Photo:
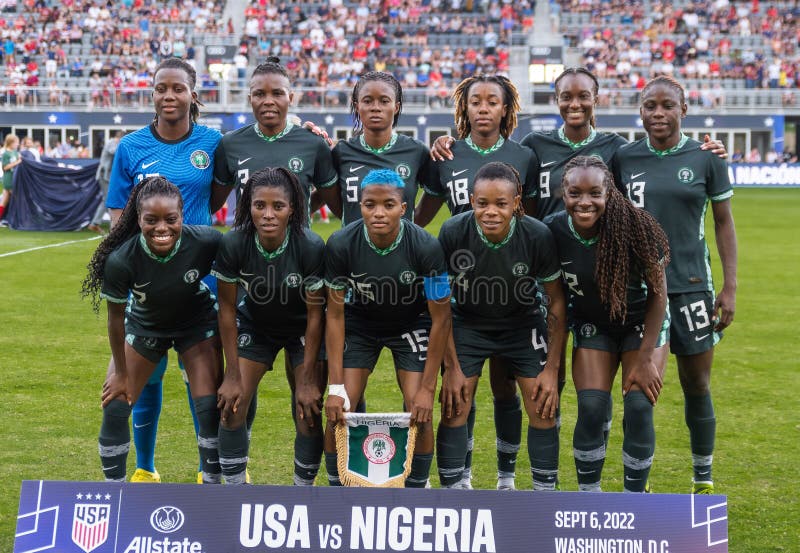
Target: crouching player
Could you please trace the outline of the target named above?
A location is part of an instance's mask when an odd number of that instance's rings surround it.
[[[99,450],[106,481],[124,481],[130,442],[129,420],[132,407],[158,363],[170,347],[175,347],[184,362],[200,429],[197,440],[202,466],[203,483],[220,483],[217,442],[219,415],[216,404],[216,393],[221,378],[220,355],[215,297],[200,279],[209,274],[222,235],[210,227],[182,225],[183,202],[179,189],[162,176],[147,177],[135,187],[117,223],[95,252],[82,288],[85,295],[107,299],[109,340],[115,368],[107,377],[102,390],[103,419],[99,437]]]
[[[554,490],[557,482],[559,446],[555,415],[558,404],[558,375],[561,348],[566,334],[565,300],[560,279],[560,268],[552,235],[543,223],[525,215],[521,207],[522,189],[518,173],[506,163],[490,162],[477,172],[470,200],[473,211],[454,216],[443,224],[439,238],[453,278],[453,328],[446,355],[442,394],[442,418],[437,437],[437,459],[442,487],[461,487],[468,439],[467,418],[484,362],[493,356],[503,369],[514,376],[521,390],[525,409],[529,418],[528,449],[534,490]],[[542,296],[547,302],[546,317],[542,304]]]
[[[223,237],[213,273],[218,279],[219,299],[219,326],[226,362],[226,375],[218,393],[221,422],[219,433],[221,469],[226,483],[245,484],[249,449],[248,429],[245,422],[252,399],[264,374],[271,369],[275,358],[283,348],[295,375],[296,427],[294,469],[294,485],[312,485],[318,471],[322,454],[321,402],[325,384],[323,372],[317,371],[316,362],[322,337],[324,296],[323,283],[324,242],[307,227],[306,201],[299,179],[287,169],[279,167],[259,170],[250,176],[239,197],[233,229]]]
[[[450,292],[444,258],[438,242],[424,230],[403,218],[407,206],[403,199],[404,182],[397,173],[389,170],[372,170],[361,183],[361,220],[350,224],[331,236],[327,244],[325,278],[328,294],[326,322],[326,346],[328,354],[329,386],[325,409],[328,420],[325,444],[326,467],[331,485],[340,485],[334,441],[334,426],[342,416],[362,395],[382,348],[391,349],[404,402],[411,412],[411,420],[418,428],[411,470],[405,487],[424,487],[427,482],[433,455],[432,411],[437,381],[450,325]]]

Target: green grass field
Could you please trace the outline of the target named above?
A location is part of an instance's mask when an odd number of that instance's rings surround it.
[[[800,552],[800,506],[797,461],[800,456],[800,403],[795,393],[800,383],[797,326],[800,315],[800,250],[792,237],[800,190],[739,190],[733,202],[739,242],[739,282],[736,320],[717,350],[713,380],[718,427],[714,474],[718,492],[728,496],[730,552]],[[103,309],[98,317],[78,294],[86,265],[97,242],[90,233],[27,233],[0,229],[0,255],[38,246],[81,240],[64,246],[0,257],[0,366],[2,370],[2,413],[5,417],[0,432],[0,551],[12,551],[20,482],[25,479],[101,480],[96,438],[100,424],[100,389],[109,355]],[[282,370],[275,370],[262,381],[251,450],[250,470],[255,484],[291,484],[293,428],[290,420],[288,388]],[[657,453],[651,480],[655,492],[685,493],[690,489],[691,465],[681,391],[674,364],[671,360],[656,413]],[[165,400],[160,429],[156,464],[165,482],[190,482],[195,478],[197,456],[184,388],[173,357],[165,381]],[[495,487],[495,454],[490,393],[486,384],[480,388],[475,447],[475,486],[481,488]],[[563,398],[563,427],[561,435],[561,488],[577,490],[571,444],[576,402],[574,389],[568,381]],[[383,356],[367,390],[369,410],[399,410],[401,401],[387,356]],[[604,475],[604,490],[621,491],[621,404],[617,387],[615,418]],[[518,487],[532,488],[524,444],[517,473]],[[337,225],[316,225],[315,229],[326,237]],[[435,233],[441,220],[430,227]]]

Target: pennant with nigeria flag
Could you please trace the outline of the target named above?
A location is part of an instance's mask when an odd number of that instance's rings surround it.
[[[338,469],[341,483],[345,486],[370,487],[403,487],[407,476],[410,472],[416,435],[416,428],[410,425],[410,413],[377,413],[373,414],[355,413],[344,413],[344,422],[336,425],[336,445],[338,457]]]

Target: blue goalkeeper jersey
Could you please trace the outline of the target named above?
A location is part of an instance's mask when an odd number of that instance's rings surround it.
[[[152,124],[122,138],[117,149],[113,163],[106,206],[111,209],[121,209],[125,207],[133,187],[147,177],[159,175],[165,177],[179,188],[184,202],[184,224],[211,225],[210,198],[214,169],[214,153],[222,135],[216,130],[201,125],[193,124],[190,132],[179,140],[167,141],[157,136]]]

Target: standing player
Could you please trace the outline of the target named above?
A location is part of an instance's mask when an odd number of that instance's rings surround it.
[[[16,168],[22,161],[20,154],[18,150],[20,142],[19,138],[15,135],[10,133],[4,138],[4,149],[1,163],[3,172],[2,187],[2,195],[0,198],[0,219],[2,219],[6,208],[8,205],[11,197],[13,185],[13,174]]]
[[[177,58],[169,58],[160,63],[154,74],[153,99],[155,110],[155,120],[148,126],[121,138],[113,162],[106,205],[110,211],[112,227],[116,224],[134,186],[148,176],[162,175],[178,186],[184,202],[183,220],[190,225],[210,225],[210,200],[213,175],[213,153],[221,137],[218,131],[197,124],[200,102],[195,91],[196,71],[187,63]],[[131,478],[131,482],[161,482],[154,464],[156,437],[162,401],[162,382],[167,363],[166,356],[157,367],[133,408],[134,439],[137,457],[137,470]],[[197,416],[192,410],[196,434],[198,430]],[[212,278],[205,283],[214,291],[215,287]],[[185,373],[184,380],[187,384],[187,395],[191,398]]]
[[[248,430],[245,423],[249,405],[264,374],[269,371],[278,352],[283,348],[297,379],[296,393],[297,431],[295,440],[294,485],[312,485],[318,471],[322,452],[321,400],[325,385],[324,374],[317,372],[316,361],[322,339],[324,298],[323,284],[324,242],[308,228],[304,193],[296,176],[286,168],[265,168],[252,174],[243,188],[238,202],[233,229],[223,237],[213,274],[218,278],[219,300],[219,325],[226,361],[226,375],[218,394],[222,418],[219,436],[221,469],[227,483],[245,484],[249,445]]]
[[[222,139],[215,153],[214,188],[212,206],[226,200],[234,186],[239,191],[253,173],[266,167],[284,167],[296,175],[304,191],[306,216],[304,220],[309,221],[311,215],[322,203],[312,197],[312,188],[319,189],[314,195],[331,196],[331,186],[336,183],[337,175],[332,163],[331,151],[325,139],[289,121],[288,111],[293,99],[288,73],[276,57],[270,57],[266,62],[257,66],[251,77],[248,97],[256,122],[226,134]],[[297,425],[303,425],[295,408],[295,379],[291,364],[286,363],[286,375],[292,396],[291,401],[292,416]],[[296,451],[296,459],[304,458],[306,454]],[[317,445],[314,449],[319,452],[321,445]],[[297,440],[303,441],[298,433]],[[324,203],[335,203],[328,200]]]
[[[424,487],[427,482],[433,455],[432,411],[437,380],[450,327],[450,294],[444,257],[437,240],[419,227],[403,218],[407,206],[403,199],[404,181],[398,174],[385,169],[370,171],[361,183],[361,212],[363,221],[357,221],[334,233],[327,242],[325,278],[328,291],[326,323],[326,342],[330,383],[325,408],[329,424],[326,429],[326,467],[331,485],[339,485],[339,480],[333,430],[343,413],[361,397],[382,349],[387,346],[392,352],[403,399],[418,430],[410,474],[405,487]]]
[[[652,216],[629,203],[615,187],[612,176],[601,160],[593,156],[577,156],[564,167],[563,185],[565,209],[545,219],[556,241],[563,279],[568,288],[569,322],[573,335],[572,375],[578,398],[578,414],[572,441],[579,487],[583,491],[601,491],[601,473],[606,454],[603,425],[613,382],[620,364],[623,372],[624,416],[623,466],[625,491],[645,492],[655,446],[653,407],[660,393],[666,353],[666,329],[663,324],[666,312],[666,292],[665,267],[669,259],[669,245],[664,232]]]
[[[340,200],[340,205],[332,208],[336,214],[341,211],[342,224],[346,225],[361,218],[360,197],[360,181],[373,169],[392,169],[405,181],[404,202],[409,206],[403,216],[409,220],[413,219],[417,190],[431,178],[431,162],[429,149],[422,143],[394,130],[402,109],[402,89],[399,82],[391,74],[382,72],[368,72],[360,77],[353,90],[350,107],[354,122],[354,135],[349,140],[338,142],[333,150],[333,161],[339,177],[333,188],[335,197]]]
[[[520,108],[518,92],[511,81],[502,76],[479,76],[467,78],[454,90],[455,116],[459,139],[453,146],[454,159],[444,160],[435,165],[438,174],[428,185],[416,209],[415,221],[424,226],[428,224],[445,200],[452,215],[471,210],[470,198],[478,170],[489,162],[506,162],[517,169],[523,183],[523,202],[530,207],[535,198],[538,169],[537,157],[531,150],[513,141],[510,137],[517,125],[517,113]],[[522,410],[514,379],[505,372],[494,368],[494,361],[490,361],[491,386],[494,398],[494,419],[497,437],[498,489],[514,489],[515,463],[521,440]],[[475,412],[474,403],[470,409],[468,422],[469,442],[464,474],[467,488],[471,479],[471,458]]]
[[[477,171],[470,199],[473,211],[457,215],[442,224],[439,238],[453,278],[453,331],[445,367],[442,392],[442,419],[437,436],[437,459],[442,487],[464,487],[463,472],[468,438],[467,411],[458,409],[461,401],[471,404],[485,360],[493,356],[496,370],[513,375],[520,388],[529,421],[527,442],[534,490],[555,490],[558,472],[558,435],[554,418],[558,402],[557,380],[561,348],[566,332],[565,300],[560,279],[560,268],[552,235],[543,223],[525,215],[521,207],[522,188],[518,173],[508,164],[490,162]],[[548,301],[546,321],[539,294],[543,291]]]
[[[618,185],[624,187],[631,202],[651,213],[662,226],[669,240],[672,261],[666,272],[670,316],[670,351],[676,355],[679,375],[684,394],[686,423],[690,432],[693,467],[693,493],[713,493],[712,465],[716,423],[710,391],[710,379],[714,347],[721,337],[721,331],[733,322],[737,281],[737,242],[730,202],[733,193],[725,163],[717,157],[701,151],[701,144],[681,133],[681,120],[687,113],[684,91],[679,83],[670,77],[660,76],[649,81],[642,91],[640,113],[648,137],[620,148],[613,161],[614,175]],[[717,247],[723,269],[723,287],[715,299],[704,226],[709,200],[712,208]]]
[[[266,167],[285,167],[296,175],[304,189],[307,203],[308,218],[323,202],[311,197],[312,188],[317,188],[326,199],[325,203],[335,203],[331,187],[336,183],[337,175],[332,163],[331,151],[325,139],[312,133],[288,120],[288,111],[294,97],[287,71],[276,57],[270,57],[266,62],[257,66],[251,75],[248,97],[256,122],[226,134],[221,141],[215,153],[214,184],[214,207],[221,204],[229,195],[234,186],[239,190],[247,181],[251,174]]]
[[[184,360],[200,428],[197,439],[204,483],[220,483],[217,441],[219,414],[216,404],[216,391],[221,380],[220,353],[214,296],[201,279],[210,272],[222,234],[208,227],[183,225],[183,204],[179,189],[162,176],[147,177],[134,188],[127,205],[106,239],[100,244],[89,265],[90,271],[84,282],[83,294],[92,296],[96,307],[98,294],[107,300],[109,340],[115,365],[104,383],[102,396],[103,418],[99,439],[100,456],[106,481],[125,481],[127,454],[130,448],[130,432],[128,424],[132,406],[156,367],[169,348],[174,347]]]

